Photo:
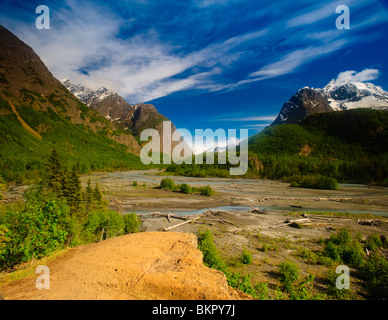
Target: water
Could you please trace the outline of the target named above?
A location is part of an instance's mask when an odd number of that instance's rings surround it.
[[[159,211],[157,212],[164,213],[171,213],[175,215],[180,215],[184,216],[197,215],[201,214],[207,211],[208,210],[220,210],[228,212],[239,211],[247,211],[251,209],[251,207],[239,206],[219,206],[221,207],[202,208],[204,209],[195,210],[175,211],[171,210],[167,211]],[[156,211],[157,210],[153,210],[149,211],[135,211],[125,212],[127,213],[134,212],[139,215],[147,215],[151,213]]]
[[[278,210],[284,211],[299,212],[333,212],[342,213],[359,214],[370,214],[382,216],[388,216],[388,212],[373,211],[351,210],[328,209],[310,208],[298,208],[290,207],[268,206],[264,206],[260,207],[257,207],[261,210],[267,210],[268,212]],[[172,214],[185,216],[196,215],[202,214],[208,210],[219,210],[228,212],[241,211],[247,211],[253,208],[252,207],[242,206],[221,206],[219,207],[213,207],[196,210],[172,211],[174,210],[164,211],[157,211],[163,213],[172,213]],[[139,215],[147,215],[157,210],[152,210],[150,211],[131,211],[126,213],[134,212]]]

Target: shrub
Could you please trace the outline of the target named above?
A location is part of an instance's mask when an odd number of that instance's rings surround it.
[[[227,273],[226,275],[227,277],[228,285],[233,288],[235,288],[255,298],[258,298],[258,295],[255,289],[252,285],[251,280],[250,281],[251,274],[246,275],[242,275],[239,273]]]
[[[137,181],[133,181],[132,184],[132,186],[137,187],[138,186],[138,182]]]
[[[50,254],[65,244],[68,234],[64,226],[66,222],[65,218],[68,213],[62,206],[53,201],[48,201],[40,206],[35,206],[27,205],[27,208],[21,212],[6,212],[4,219],[2,230],[2,245],[3,249],[0,252],[0,269],[14,266],[19,263],[27,261],[33,258],[40,258]]]
[[[214,194],[215,192],[210,186],[207,186],[199,188],[200,194],[204,196],[210,196]]]
[[[337,233],[331,235],[330,240],[331,242],[332,240],[334,244],[341,245],[346,245],[350,244],[352,240],[351,235],[349,231],[345,229],[340,229],[340,230],[336,232]]]
[[[123,216],[116,212],[111,210],[107,211],[93,211],[88,214],[85,221],[84,225],[83,238],[88,242],[103,240],[123,234],[124,230],[124,223]]]
[[[225,269],[225,264],[220,256],[218,251],[215,245],[212,233],[208,229],[203,233],[200,229],[198,232],[198,247],[203,254],[203,261],[206,266],[216,269],[221,271]]]
[[[285,261],[278,266],[278,270],[280,277],[280,279],[279,279],[282,284],[285,291],[290,292],[292,291],[293,286],[294,282],[298,280],[299,278],[299,267],[295,264],[291,262],[287,261]]]
[[[367,249],[374,251],[380,247],[382,247],[383,244],[381,240],[380,236],[376,235],[377,234],[373,234],[368,237],[366,242],[365,245]]]
[[[244,264],[248,264],[248,265],[252,263],[252,253],[248,250],[245,248],[244,247],[241,258],[241,262]]]
[[[346,299],[350,299],[351,295],[351,289],[338,289],[336,283],[337,279],[340,275],[335,272],[336,269],[330,269],[327,274],[326,281],[326,282],[328,286],[328,294],[334,298],[337,299],[345,300]]]
[[[124,232],[125,234],[134,233],[138,232],[141,225],[141,219],[135,213],[131,213],[123,216],[124,224]]]
[[[363,249],[361,245],[358,240],[352,240],[350,232],[345,229],[341,229],[334,234],[332,234],[330,238],[327,242],[323,252],[324,256],[326,256],[337,262],[341,262],[348,263],[354,266],[359,266],[363,263],[364,257]]]
[[[171,178],[165,178],[161,180],[160,186],[161,188],[166,190],[173,191],[176,189],[176,186],[174,182]]]
[[[180,187],[180,191],[183,193],[188,194],[192,193],[192,188],[187,184],[183,183]]]
[[[375,299],[388,299],[388,262],[386,258],[377,253],[372,253],[368,258],[364,264],[361,269],[362,277],[367,283],[367,288],[371,295]]]
[[[311,176],[305,176],[298,179],[298,181],[292,181],[291,185],[289,186],[294,187],[310,188],[319,189],[323,189],[334,190],[338,189],[338,183],[336,179],[328,177],[317,175],[313,175]]]

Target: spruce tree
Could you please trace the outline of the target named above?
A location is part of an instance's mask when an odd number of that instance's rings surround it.
[[[76,165],[74,165],[71,170],[68,182],[68,194],[67,196],[68,204],[70,208],[72,213],[81,213],[83,201],[81,183],[78,170]]]
[[[94,205],[94,191],[91,185],[91,183],[90,178],[87,183],[87,187],[86,187],[84,195],[85,203],[85,208],[87,213],[89,213],[92,209]]]
[[[93,200],[95,204],[99,207],[103,206],[102,193],[99,188],[99,186],[97,183],[93,191]]]
[[[4,194],[3,196],[2,191],[6,191],[6,186],[4,182],[2,177],[0,175],[0,200],[1,200],[4,198]]]
[[[62,166],[57,152],[54,148],[48,160],[47,166],[46,181],[46,185],[48,189],[57,195],[61,194],[63,174]]]
[[[68,178],[68,170],[66,166],[64,166],[63,171],[63,173],[61,181],[61,191],[60,196],[66,198],[67,200],[69,193],[69,185]]]

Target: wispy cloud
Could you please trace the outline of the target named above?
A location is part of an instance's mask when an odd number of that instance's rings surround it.
[[[374,80],[378,78],[380,73],[379,70],[375,69],[366,69],[362,71],[357,73],[356,71],[348,71],[342,72],[337,76],[337,80],[341,82],[346,81],[350,81],[363,82],[370,81]]]
[[[312,5],[307,7],[303,9],[301,13],[290,19],[286,23],[287,27],[297,27],[316,23],[320,21],[329,17],[334,17],[337,6],[342,5],[348,5],[355,1],[349,0],[341,0],[339,1],[333,1],[326,5],[322,6],[322,3]]]
[[[142,0],[123,1],[122,8],[128,8],[129,20],[121,12],[102,2],[67,0],[63,2],[53,1],[52,28],[44,32],[44,36],[18,15],[13,18],[1,12],[0,17],[22,40],[31,45],[57,78],[68,78],[93,89],[104,86],[116,91],[132,103],[147,101],[185,90],[217,91],[244,87],[257,82],[300,71],[305,65],[357,42],[367,41],[367,37],[356,34],[361,30],[386,20],[386,14],[368,9],[366,0],[345,0],[320,3],[310,0],[304,6],[288,1],[283,1],[281,7],[268,0],[259,5],[254,1],[248,4],[240,0],[191,0],[184,4],[169,2],[161,3]],[[336,4],[352,5],[352,10],[371,10],[367,17],[356,20],[352,26],[355,31],[347,35],[334,28]],[[317,28],[317,22],[333,17],[333,28]],[[138,5],[150,12],[132,9],[132,5]],[[285,13],[296,12],[285,22]],[[286,37],[283,30],[292,30]],[[225,8],[233,8],[232,15]],[[238,121],[261,121],[254,119]]]

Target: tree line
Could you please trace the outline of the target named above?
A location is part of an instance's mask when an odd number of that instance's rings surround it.
[[[133,213],[123,215],[108,208],[108,204],[103,198],[103,194],[98,184],[93,185],[89,179],[86,188],[82,187],[79,170],[79,163],[74,164],[70,169],[63,166],[56,150],[53,150],[46,164],[46,170],[40,181],[25,192],[23,201],[0,203],[0,270],[12,268],[21,263],[46,256],[59,249],[94,242],[129,233],[138,232],[141,225],[141,219]]]

